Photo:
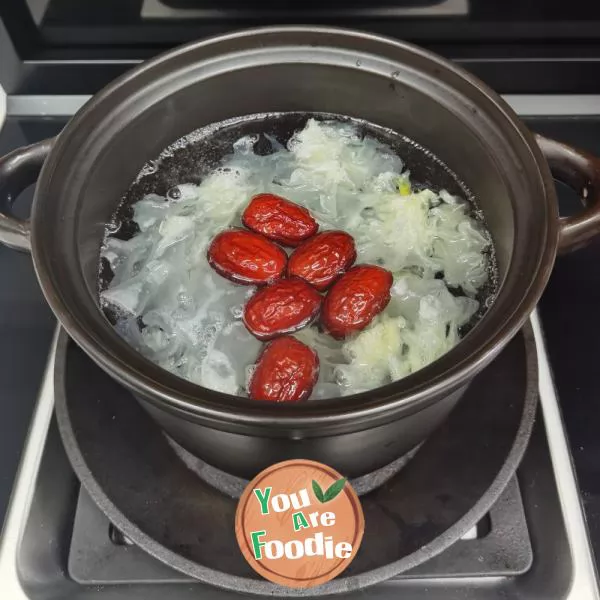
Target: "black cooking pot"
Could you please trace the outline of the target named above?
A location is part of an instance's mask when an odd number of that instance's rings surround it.
[[[31,249],[38,278],[46,298],[66,331],[105,371],[130,389],[172,438],[210,464],[248,478],[267,465],[291,457],[315,458],[350,476],[358,476],[392,461],[424,440],[450,411],[471,379],[492,360],[521,327],[543,292],[558,250],[571,251],[600,231],[599,162],[585,153],[541,137],[534,138],[505,103],[478,80],[449,62],[416,47],[363,33],[319,28],[267,28],[224,36],[178,48],[136,68],[97,94],[70,122],[58,138],[14,151],[0,161],[1,197],[12,198],[39,175],[30,223],[5,214],[0,217],[0,240],[14,248]],[[207,124],[242,115],[278,111],[321,111],[357,117],[403,133],[430,149],[464,180],[478,199],[495,242],[501,286],[495,303],[467,337],[439,360],[405,379],[369,392],[339,399],[290,405],[272,405],[218,393],[192,384],[152,364],[121,339],[99,309],[97,280],[100,248],[106,222],[143,165],[180,136]],[[577,191],[587,206],[579,216],[559,219],[552,173]]]

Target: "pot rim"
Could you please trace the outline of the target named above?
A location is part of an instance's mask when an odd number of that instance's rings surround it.
[[[158,407],[190,420],[201,418],[227,425],[276,427],[291,431],[310,430],[329,425],[360,425],[359,418],[368,421],[385,419],[415,412],[465,384],[494,358],[523,325],[539,299],[549,278],[556,254],[558,241],[558,211],[555,188],[549,168],[533,136],[509,105],[492,90],[468,72],[440,56],[408,43],[368,33],[341,28],[294,26],[276,26],[247,29],[194,42],[175,48],[137,66],[109,84],[80,109],[60,135],[42,170],[36,190],[32,215],[32,252],[35,269],[46,299],[67,332],[95,362],[121,383]],[[425,377],[441,359],[402,379],[370,391],[327,400],[276,406],[210,390],[182,379],[144,359],[160,377],[160,381],[139,371],[120,357],[116,344],[106,344],[90,333],[70,310],[68,304],[54,288],[47,274],[47,259],[36,243],[37,222],[35,218],[39,190],[48,187],[57,157],[81,124],[107,98],[143,74],[175,58],[203,47],[218,46],[222,43],[273,34],[323,36],[326,46],[328,36],[339,36],[359,40],[369,40],[377,44],[409,52],[429,61],[440,71],[450,72],[462,80],[488,104],[487,113],[493,109],[507,132],[510,127],[532,154],[548,211],[547,231],[535,273],[516,308],[477,351],[466,357],[459,357],[443,372],[432,378]],[[460,354],[461,342],[444,356]],[[112,329],[107,319],[106,327]]]

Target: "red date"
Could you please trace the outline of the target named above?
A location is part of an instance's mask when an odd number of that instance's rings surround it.
[[[213,240],[208,249],[207,258],[209,263],[220,275],[237,283],[248,285],[262,285],[270,283],[280,278],[284,272],[287,260],[287,256],[283,249],[259,234],[239,229],[232,229],[218,234]]]
[[[348,234],[342,231],[327,231],[318,234],[305,242],[296,249],[289,258],[287,270],[288,276],[294,276],[302,278],[318,290],[323,291],[329,287],[335,280],[353,264],[356,259],[356,250],[353,238]]]
[[[352,268],[335,283],[329,291],[323,304],[321,319],[322,324],[325,330],[336,339],[342,339],[348,335],[362,330],[386,307],[390,300],[390,292],[393,281],[392,273],[380,267],[372,265],[359,265]]]
[[[321,304],[322,298],[317,291],[301,279],[294,278],[281,280],[272,285],[258,290],[250,299],[244,307],[243,320],[248,330],[258,339],[267,340],[286,333],[290,333],[299,329],[310,323],[317,315]]]
[[[310,395],[318,377],[319,369],[319,362],[318,355],[309,347],[290,336],[284,336],[269,343],[262,352],[257,362],[248,387],[250,399],[274,402],[297,402],[307,399]]]
[[[250,229],[282,244],[294,247],[315,234],[318,229],[318,224],[310,214],[308,210],[282,197],[267,192],[253,197],[242,215],[242,223]]]

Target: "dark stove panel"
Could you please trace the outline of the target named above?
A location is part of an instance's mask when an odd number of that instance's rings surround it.
[[[421,579],[469,577],[480,578],[521,575],[531,567],[533,557],[519,485],[515,477],[509,485],[489,514],[480,522],[473,538],[461,540],[437,557],[403,575],[399,579]],[[68,571],[71,577],[82,584],[102,584],[151,582],[189,583],[193,580],[171,569],[134,546],[113,527],[84,490],[80,488],[69,553]]]

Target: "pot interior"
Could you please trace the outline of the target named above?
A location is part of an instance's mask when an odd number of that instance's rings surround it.
[[[190,384],[149,363],[117,336],[99,309],[97,280],[100,248],[106,223],[144,164],[183,135],[212,123],[256,113],[331,113],[365,120],[411,138],[432,152],[455,173],[477,199],[494,242],[501,288],[494,304],[476,328],[450,352],[431,365],[404,379],[366,395],[343,398],[346,412],[361,403],[378,404],[400,399],[409,403],[430,386],[444,385],[448,392],[457,387],[471,369],[478,368],[493,358],[520,324],[539,295],[553,257],[552,234],[556,217],[553,192],[547,189],[537,150],[532,149],[522,128],[496,99],[447,63],[415,48],[364,35],[345,32],[283,29],[242,34],[184,48],[142,66],[110,86],[81,111],[61,135],[45,167],[37,190],[33,218],[35,263],[47,297],[70,334],[104,367],[142,394],[162,395],[163,399],[197,401],[201,395],[204,406],[228,404],[237,409],[254,410],[246,404],[235,405],[235,399]],[[456,186],[431,160],[408,165],[415,170],[415,180],[437,187]],[[160,184],[169,185],[169,178],[196,170],[197,153],[188,152]],[[217,160],[225,148],[198,148],[205,165]],[[326,400],[311,410],[328,411]],[[285,407],[292,413],[306,407]],[[406,148],[399,153],[406,160]]]

